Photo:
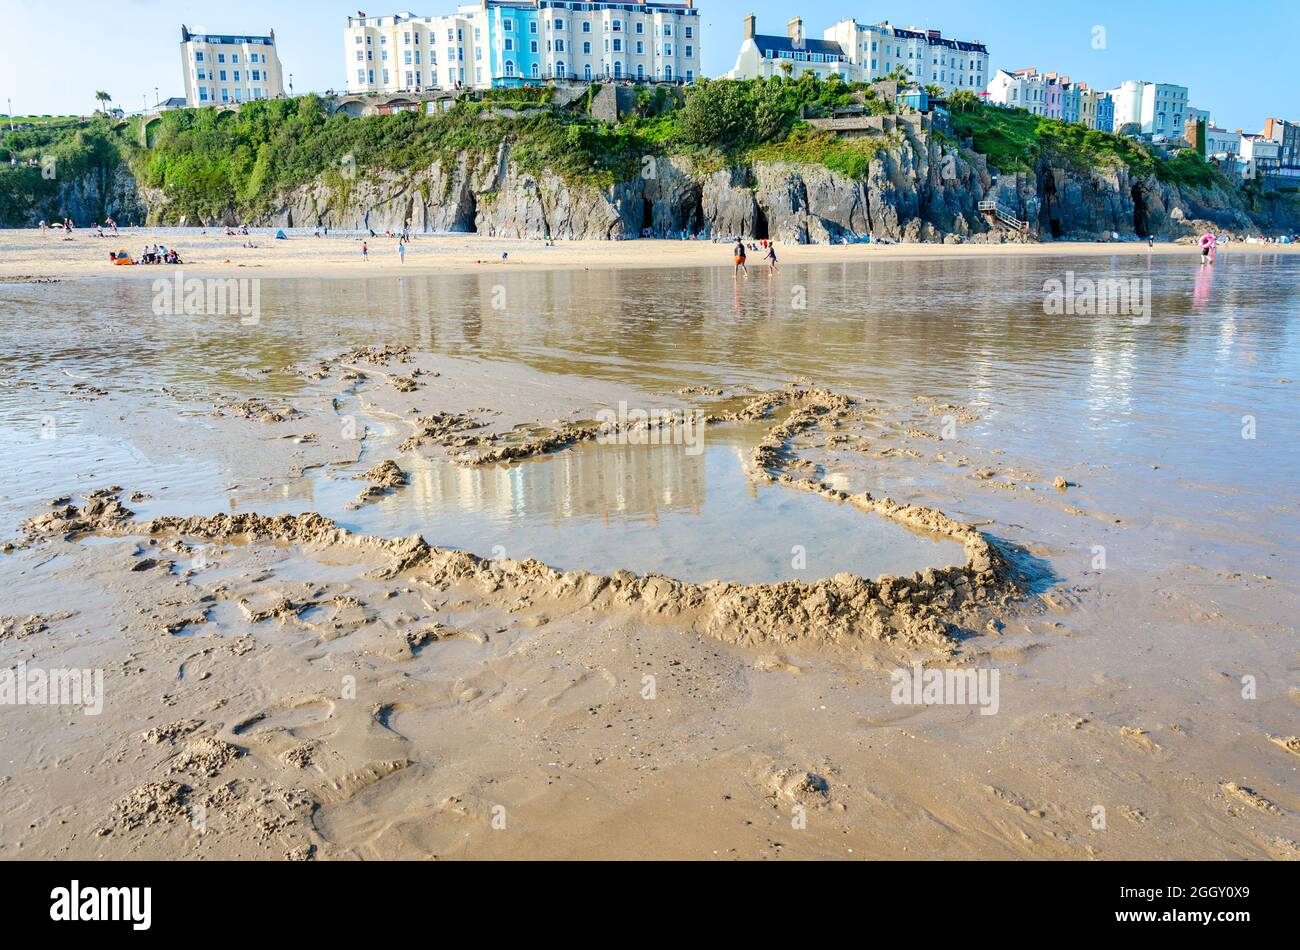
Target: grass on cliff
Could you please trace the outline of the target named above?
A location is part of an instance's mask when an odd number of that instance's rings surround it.
[[[1065,162],[1075,167],[1087,169],[1126,167],[1134,176],[1143,177],[1153,175],[1165,183],[1201,187],[1227,184],[1219,172],[1190,150],[1181,152],[1171,158],[1164,158],[1139,141],[1051,118],[1036,116],[1024,110],[1006,109],[972,102],[952,114],[952,124],[957,134],[972,140],[973,150],[987,156],[991,166],[1000,172],[1011,173],[1032,170],[1041,159]]]
[[[150,133],[151,147],[135,158],[143,184],[163,190],[171,200],[169,215],[214,216],[230,209],[254,213],[268,212],[286,191],[320,177],[337,182],[349,180],[353,168],[362,177],[374,168],[398,171],[424,169],[436,159],[454,161],[463,155],[476,162],[494,156],[502,141],[511,142],[513,159],[523,171],[538,174],[549,170],[567,179],[606,184],[634,173],[641,153],[620,130],[575,113],[545,107],[543,98],[497,95],[484,102],[460,102],[451,110],[430,115],[407,112],[392,115],[354,118],[338,113],[331,115],[318,97],[248,103],[237,112],[208,109],[170,111]]]
[[[52,122],[4,133],[0,138],[0,222],[17,222],[25,219],[35,210],[39,215],[54,216],[61,183],[94,174],[105,176],[111,175],[123,161],[123,135],[120,123],[99,117],[73,125],[64,121]]]

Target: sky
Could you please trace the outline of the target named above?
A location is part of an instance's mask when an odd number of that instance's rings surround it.
[[[703,74],[716,76],[732,68],[741,39],[743,16],[756,13],[760,32],[783,34],[789,17],[803,11],[806,33],[814,37],[840,18],[940,29],[945,36],[983,42],[990,49],[991,69],[1037,66],[1105,90],[1128,78],[1188,85],[1192,106],[1208,110],[1218,125],[1258,132],[1268,115],[1300,120],[1300,85],[1291,51],[1300,32],[1300,3],[1295,0],[1239,0],[1229,3],[1188,0],[1098,0],[1068,3],[998,0],[852,0],[819,0],[815,5],[792,0],[696,0],[701,11]],[[275,29],[286,80],[291,73],[296,94],[344,87],[343,25],[358,6],[324,0],[4,0],[5,24],[0,37],[0,99],[11,100],[13,114],[85,114],[95,108],[94,92],[105,89],[118,106],[129,111],[184,92],[179,45],[182,22],[195,32],[263,33]],[[419,16],[451,12],[458,0],[399,0]],[[369,15],[389,14],[403,8],[366,6]]]

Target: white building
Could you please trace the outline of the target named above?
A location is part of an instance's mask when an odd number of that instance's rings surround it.
[[[1118,87],[1108,91],[1114,103],[1114,129],[1116,133],[1130,134],[1141,132],[1143,94],[1146,84],[1140,81],[1129,80],[1124,82]]]
[[[691,83],[701,74],[700,19],[693,0],[676,3],[647,0],[625,3],[554,0],[481,0],[460,5],[453,14],[425,17],[408,12],[376,17],[348,17],[344,35],[344,52],[349,93],[385,93],[466,87],[489,88],[558,79],[598,80],[615,79],[656,82]]]
[[[769,78],[787,73],[795,77],[810,71],[824,78],[837,74],[849,82],[869,82],[882,79],[897,71],[905,73],[907,79],[919,85],[940,85],[947,94],[960,90],[981,92],[988,76],[988,51],[982,44],[945,38],[937,30],[899,29],[886,22],[872,25],[860,24],[854,19],[842,20],[824,31],[822,40],[806,38],[802,16],[789,20],[786,36],[759,34],[753,14],[745,18],[744,36],[735,66],[726,77],[736,79]]]
[[[994,74],[987,87],[988,101],[1009,108],[1019,108],[1040,116],[1045,114],[1045,94],[1046,82],[1034,67],[1011,71],[1000,69]]]
[[[979,42],[946,38],[937,30],[895,27],[887,21],[872,25],[860,24],[855,19],[841,20],[824,32],[824,39],[838,43],[849,61],[857,68],[862,79],[868,81],[884,78],[898,70],[905,70],[909,79],[917,85],[941,85],[948,95],[963,90],[978,94],[984,89],[989,77],[989,58],[987,48]]]
[[[1117,133],[1139,133],[1146,136],[1178,139],[1184,135],[1186,119],[1189,113],[1189,90],[1185,86],[1129,80],[1109,92],[1115,104],[1114,126]]]
[[[190,107],[238,103],[283,97],[284,93],[283,72],[276,48],[274,30],[265,36],[246,34],[221,35],[213,34],[192,34],[183,24],[181,47],[185,86],[186,101]]]
[[[1207,155],[1213,157],[1235,157],[1241,154],[1242,138],[1241,130],[1229,131],[1209,124],[1206,131],[1207,143]]]
[[[859,81],[863,78],[857,67],[850,63],[841,45],[835,41],[810,39],[805,36],[802,17],[795,17],[788,22],[786,36],[757,33],[757,19],[751,14],[744,19],[744,35],[735,66],[724,78],[737,79],[765,79],[788,75],[793,79],[810,72],[824,79],[836,74],[848,81]]]

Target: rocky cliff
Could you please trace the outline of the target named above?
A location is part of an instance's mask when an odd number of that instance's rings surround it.
[[[1261,227],[1300,227],[1293,207],[1274,202],[1266,219],[1248,209],[1241,195],[1218,188],[1188,189],[1130,175],[1128,168],[1082,169],[1046,160],[1031,172],[998,176],[991,172],[982,156],[937,140],[897,139],[874,154],[866,177],[856,181],[821,165],[763,161],[719,169],[701,169],[682,156],[649,158],[636,178],[604,188],[572,183],[554,175],[524,173],[513,160],[507,142],[493,156],[474,158],[465,155],[412,171],[360,170],[350,177],[333,173],[284,195],[279,208],[254,224],[359,231],[464,232],[496,237],[574,240],[619,240],[652,235],[767,238],[789,243],[827,243],[870,239],[905,242],[990,242],[1154,236],[1171,240],[1211,228],[1238,233],[1256,231]],[[984,217],[978,205],[990,197],[1027,225],[1023,232]],[[147,195],[152,222],[199,224],[169,220],[164,195]],[[238,224],[233,214],[206,224]]]
[[[81,226],[89,226],[110,217],[123,224],[143,222],[147,214],[147,207],[135,178],[125,164],[116,164],[111,167],[98,167],[73,174],[60,175],[55,168],[54,187],[46,189],[44,193],[26,201],[15,220],[5,222],[5,226],[25,228],[35,227],[42,221],[60,221],[68,217]]]

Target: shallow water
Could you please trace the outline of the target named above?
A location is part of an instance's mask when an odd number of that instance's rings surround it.
[[[0,462],[8,505],[108,483],[169,485],[149,513],[250,506],[246,493],[231,501],[225,474],[211,459],[175,459],[168,473],[131,446],[97,444],[77,423],[86,407],[66,394],[77,379],[136,394],[143,403],[171,405],[180,425],[200,423],[202,414],[159,394],[161,387],[197,397],[217,391],[290,398],[304,384],[286,375],[258,378],[254,371],[331,355],[347,347],[385,343],[527,364],[547,371],[592,376],[665,392],[693,383],[778,385],[798,376],[898,404],[923,396],[970,406],[979,416],[965,434],[1002,449],[1014,464],[1051,470],[1083,463],[1108,465],[1114,485],[1089,499],[1129,518],[1157,521],[1197,510],[1229,529],[1238,518],[1223,505],[1268,506],[1290,499],[1256,531],[1281,539],[1295,538],[1300,429],[1295,399],[1300,376],[1300,258],[1234,251],[1205,271],[1188,257],[1024,258],[814,265],[737,283],[728,270],[524,272],[340,281],[263,280],[261,322],[249,327],[234,319],[153,316],[149,283],[127,280],[0,288],[0,350],[5,364],[0,421],[12,448]],[[746,580],[770,575],[789,562],[789,523],[802,522],[831,539],[826,551],[871,525],[865,546],[816,574],[860,569],[875,544],[904,570],[917,550],[934,553],[931,541],[891,535],[895,527],[779,487],[749,492],[731,446],[715,441],[703,457],[687,460],[660,449],[630,458],[595,447],[545,462],[473,473],[455,469],[419,471],[403,496],[338,519],[362,530],[441,532],[472,549],[503,547],[510,557],[571,552],[568,565],[707,574],[707,544],[726,537],[742,550],[764,523],[788,523],[780,538],[749,545],[757,554],[711,559]],[[1044,282],[1068,273],[1150,280],[1151,322],[1121,316],[1052,316],[1044,313]],[[358,486],[315,477],[256,498],[258,510],[335,510]],[[43,419],[69,420],[57,451],[39,439]],[[1242,438],[1245,418],[1254,420],[1255,438]],[[1154,464],[1173,477],[1151,480]]]

